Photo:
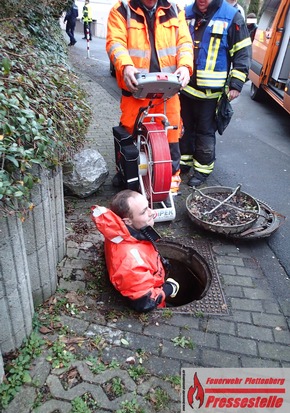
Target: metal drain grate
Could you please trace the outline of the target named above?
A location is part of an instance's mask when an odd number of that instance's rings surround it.
[[[203,299],[187,304],[183,306],[175,307],[171,307],[171,310],[175,313],[186,314],[190,313],[217,314],[229,314],[228,307],[226,303],[225,297],[222,289],[220,280],[213,256],[212,249],[208,242],[186,238],[188,239],[176,239],[176,241],[180,242],[184,245],[192,247],[206,260],[212,272],[212,282],[210,287],[206,295]]]

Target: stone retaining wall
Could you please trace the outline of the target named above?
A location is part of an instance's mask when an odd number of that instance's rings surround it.
[[[57,277],[56,266],[63,258],[65,254],[65,226],[64,203],[62,184],[62,170],[57,170],[53,172],[40,171],[39,176],[42,181],[33,188],[31,199],[35,206],[24,222],[15,215],[0,218],[0,351],[3,355],[20,347],[24,339],[28,337],[32,330],[32,320],[35,306],[40,305],[55,292],[57,285]],[[1,381],[1,359],[0,361],[0,383]]]
[[[2,383],[4,375],[4,371],[3,360],[2,355],[0,350],[0,384]]]

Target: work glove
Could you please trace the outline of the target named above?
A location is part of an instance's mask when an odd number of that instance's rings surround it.
[[[176,296],[178,292],[180,287],[178,282],[171,278],[167,278],[169,279],[166,279],[166,283],[170,283],[173,289],[173,291],[170,296],[172,298],[176,297]]]

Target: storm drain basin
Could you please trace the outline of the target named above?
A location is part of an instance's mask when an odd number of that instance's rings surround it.
[[[175,298],[168,297],[166,301],[168,306],[177,307],[181,306],[200,300],[205,297],[210,287],[212,280],[212,273],[210,267],[202,256],[192,247],[179,244],[174,242],[164,241],[157,242],[158,249],[162,257],[167,259],[169,262],[169,270],[168,277],[172,278],[178,282],[180,286],[179,292]]]

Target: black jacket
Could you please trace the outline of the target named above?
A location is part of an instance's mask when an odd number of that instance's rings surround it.
[[[65,16],[64,22],[66,22],[70,24],[75,24],[78,16],[78,9],[77,5],[74,4],[68,11]]]

